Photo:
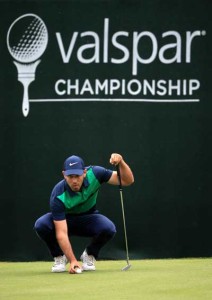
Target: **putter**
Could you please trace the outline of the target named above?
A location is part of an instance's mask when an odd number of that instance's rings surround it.
[[[131,268],[131,264],[129,262],[129,256],[128,245],[127,236],[126,225],[125,218],[124,205],[122,189],[122,185],[120,172],[119,165],[116,165],[116,168],[119,181],[119,187],[121,203],[122,211],[123,220],[124,230],[125,241],[126,249],[126,256],[127,266],[123,267],[122,270],[123,271],[125,271]]]

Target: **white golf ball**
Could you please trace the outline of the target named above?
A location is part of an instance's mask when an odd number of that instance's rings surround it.
[[[79,268],[75,268],[75,272],[78,274],[81,274],[82,272],[83,271]]]

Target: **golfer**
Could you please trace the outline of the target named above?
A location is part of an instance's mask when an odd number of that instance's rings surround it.
[[[70,266],[69,273],[75,274],[78,271],[95,271],[95,262],[102,247],[114,237],[116,230],[114,223],[96,209],[96,204],[98,192],[101,185],[105,182],[114,185],[119,185],[119,181],[117,172],[98,166],[91,166],[85,167],[83,160],[78,156],[72,155],[65,160],[62,172],[64,179],[55,185],[52,191],[50,198],[50,212],[40,217],[35,223],[34,228],[37,234],[46,244],[51,254],[54,259],[54,263],[52,267],[52,272],[62,272],[66,271],[66,264],[70,261]],[[110,158],[111,165],[119,165],[122,185],[125,186],[132,184],[134,180],[133,174],[130,168],[119,153],[113,153]],[[76,259],[72,246],[70,237],[74,235],[78,236],[91,238],[90,244],[86,248],[81,256],[82,266]]]

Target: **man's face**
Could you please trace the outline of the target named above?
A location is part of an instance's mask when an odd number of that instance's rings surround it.
[[[71,189],[72,191],[76,192],[80,191],[83,181],[86,175],[86,171],[85,169],[83,175],[79,176],[80,175],[64,175],[64,171],[63,174],[63,175],[67,183]]]

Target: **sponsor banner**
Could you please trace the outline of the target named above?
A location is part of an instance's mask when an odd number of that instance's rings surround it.
[[[140,14],[135,15],[129,27],[124,23],[117,23],[117,16],[111,12],[111,16],[105,17],[103,13],[97,18],[81,18],[80,22],[75,18],[70,22],[69,14],[61,9],[59,21],[55,22],[52,30],[52,18],[57,19],[58,12],[51,10],[48,14],[42,11],[42,15],[34,12],[33,9],[28,9],[26,13],[17,13],[8,27],[7,32],[6,45],[12,61],[16,67],[17,79],[23,86],[22,112],[25,117],[29,115],[30,103],[82,101],[109,102],[132,102],[171,103],[188,103],[201,101],[201,90],[204,83],[199,72],[198,64],[206,46],[207,29],[204,25],[192,26],[188,23],[180,28],[180,19],[173,25],[167,24],[166,28],[158,26],[157,30],[151,26],[147,17],[145,26],[140,23]],[[38,97],[34,97],[30,87],[32,83],[39,89],[40,65],[47,75],[51,71],[51,76],[42,77],[42,84],[49,87],[45,92]],[[70,10],[70,16],[74,15],[74,10]],[[121,9],[119,15],[120,19],[122,15]],[[63,20],[63,26],[58,22]],[[57,57],[57,63],[53,58]]]

